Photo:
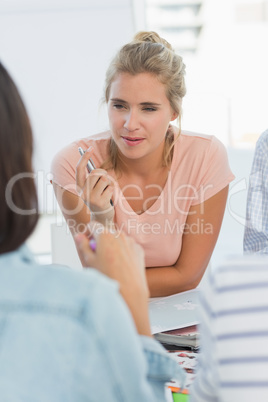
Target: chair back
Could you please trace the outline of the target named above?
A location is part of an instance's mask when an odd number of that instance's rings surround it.
[[[51,245],[52,263],[57,264],[66,265],[72,268],[82,270],[82,265],[78,255],[74,240],[70,231],[66,223],[67,222],[61,222],[60,225],[56,223],[51,223]]]

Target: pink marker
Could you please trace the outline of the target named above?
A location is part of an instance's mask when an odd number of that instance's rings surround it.
[[[96,243],[95,239],[90,239],[89,244],[89,245],[93,252],[94,251],[95,253],[96,249]]]

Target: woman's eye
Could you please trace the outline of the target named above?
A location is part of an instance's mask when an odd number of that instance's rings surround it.
[[[117,109],[122,109],[125,107],[121,104],[114,104],[113,107]]]
[[[150,107],[144,108],[145,111],[151,112],[156,111],[156,108]]]

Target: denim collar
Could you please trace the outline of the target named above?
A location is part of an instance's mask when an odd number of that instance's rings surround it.
[[[27,245],[25,243],[22,245],[17,249],[11,252],[5,253],[1,255],[0,256],[0,261],[5,262],[11,262],[11,261],[15,263],[16,261],[19,262],[17,263],[22,262],[26,264],[32,264],[36,263],[36,262],[32,253],[29,249]]]

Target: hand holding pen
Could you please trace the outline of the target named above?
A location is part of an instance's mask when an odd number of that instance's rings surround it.
[[[133,239],[122,232],[111,232],[108,228],[101,225],[97,222],[91,222],[89,225],[90,232],[96,243],[95,251],[93,251],[86,236],[80,233],[75,236],[75,240],[78,252],[83,266],[95,268],[108,277],[115,280],[119,283],[120,292],[128,307],[136,325],[137,332],[143,335],[151,336],[148,308],[148,302],[149,292],[145,274],[145,267],[144,252],[141,246],[136,243]]]
[[[112,198],[114,188],[113,181],[104,169],[96,169],[95,165],[92,159],[93,151],[92,147],[85,151],[80,146],[78,149],[81,156],[82,156],[77,165],[76,170],[76,182],[78,191],[81,197],[90,210],[93,219],[105,225],[109,225],[113,223],[114,213]]]
[[[96,169],[95,165],[92,159],[90,158],[89,157],[87,164],[87,169],[89,173],[93,170]],[[78,147],[78,150],[81,156],[83,156],[85,152],[81,147]]]

